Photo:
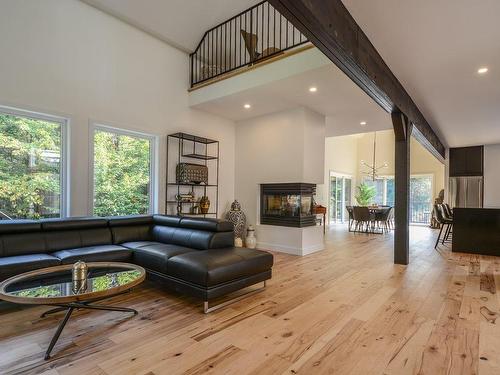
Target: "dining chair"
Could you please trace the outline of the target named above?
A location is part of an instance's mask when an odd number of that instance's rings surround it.
[[[346,206],[346,209],[348,213],[348,229],[350,233],[352,230],[352,226],[354,222],[353,209],[353,207],[351,206]]]
[[[384,234],[385,231],[385,233],[389,232],[390,228],[390,224],[389,224],[392,207],[384,206],[385,207],[379,210],[375,213],[375,219],[377,223],[377,224],[381,229]]]
[[[359,231],[360,227],[364,232],[368,233],[369,230],[373,231],[373,226],[375,222],[375,215],[370,211],[368,207],[354,206],[353,209],[353,216],[355,223],[355,231]]]

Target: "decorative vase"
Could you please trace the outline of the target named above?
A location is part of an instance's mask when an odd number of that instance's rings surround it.
[[[236,238],[244,239],[245,230],[246,224],[246,217],[244,213],[241,209],[240,203],[236,199],[231,205],[231,209],[226,215],[226,220],[232,223],[234,227],[234,234]]]
[[[87,281],[88,267],[85,262],[79,260],[73,265],[72,272],[72,284],[74,294],[79,294],[85,292],[87,288]]]
[[[255,249],[256,247],[257,240],[255,236],[255,230],[253,226],[251,225],[250,225],[247,230],[246,243],[246,247],[250,249]]]
[[[210,201],[208,197],[206,196],[202,196],[199,202],[199,207],[202,214],[207,214],[209,211],[210,205]]]

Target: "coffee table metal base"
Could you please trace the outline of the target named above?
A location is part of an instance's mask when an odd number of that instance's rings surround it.
[[[50,343],[45,355],[45,360],[50,359],[50,355],[62,332],[70,317],[75,309],[86,309],[97,310],[112,311],[133,313],[135,315],[139,314],[135,309],[129,308],[111,306],[103,305],[95,305],[88,302],[71,302],[73,303],[61,304],[55,304],[49,306],[57,306],[57,307],[46,312],[41,315],[42,318],[50,314],[57,313],[57,312],[66,311],[66,313],[63,319],[60,323]]]

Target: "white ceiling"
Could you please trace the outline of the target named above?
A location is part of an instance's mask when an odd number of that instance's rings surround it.
[[[391,117],[335,66],[331,64],[326,66],[252,88],[241,92],[212,100],[195,106],[197,108],[235,121],[239,121],[262,115],[303,106],[328,117],[327,136],[350,134],[392,128]],[[317,87],[317,92],[313,93],[308,91],[311,86]],[[251,105],[251,109],[246,109],[242,106],[247,103]],[[360,121],[366,121],[368,125],[361,127]]]
[[[498,19],[500,12],[500,0],[405,0],[379,0],[375,1],[357,0],[343,0],[343,2],[394,73],[412,97],[430,124],[443,136],[444,140],[450,147],[494,143],[500,143],[500,23]],[[479,76],[476,69],[486,65],[490,70],[485,76]]]
[[[155,36],[160,39],[187,52],[192,52],[200,41],[205,31],[211,28],[259,2],[259,0],[81,0],[84,2],[95,7]]]
[[[343,0],[345,5],[414,100],[429,122],[447,145],[452,147],[477,144],[500,143],[500,23],[497,18],[500,13],[500,0],[375,0]],[[186,51],[192,51],[206,30],[257,3],[255,0],[82,0],[158,37]],[[304,77],[288,80],[278,87],[268,87],[245,93],[255,104],[252,113],[268,112],[271,108],[287,108],[291,105],[303,104],[319,112],[334,111],[339,118],[346,112],[345,121],[355,121],[370,105],[361,103],[363,95],[360,91],[351,96],[338,84],[339,74],[338,69],[332,77],[324,72],[316,72],[317,76]],[[243,93],[226,102],[214,103],[211,112],[224,112],[229,118],[240,119],[250,115],[241,113],[239,107],[244,98]],[[313,98],[298,88],[315,79],[329,87]],[[490,71],[481,77],[476,72],[480,66],[487,66]]]

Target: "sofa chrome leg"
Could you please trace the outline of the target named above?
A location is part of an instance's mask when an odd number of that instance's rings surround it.
[[[211,312],[215,311],[227,306],[243,299],[253,294],[259,293],[265,289],[267,285],[266,281],[263,281],[263,286],[257,289],[254,289],[239,295],[233,298],[216,305],[210,307],[208,301],[204,301],[204,313],[207,314]]]

